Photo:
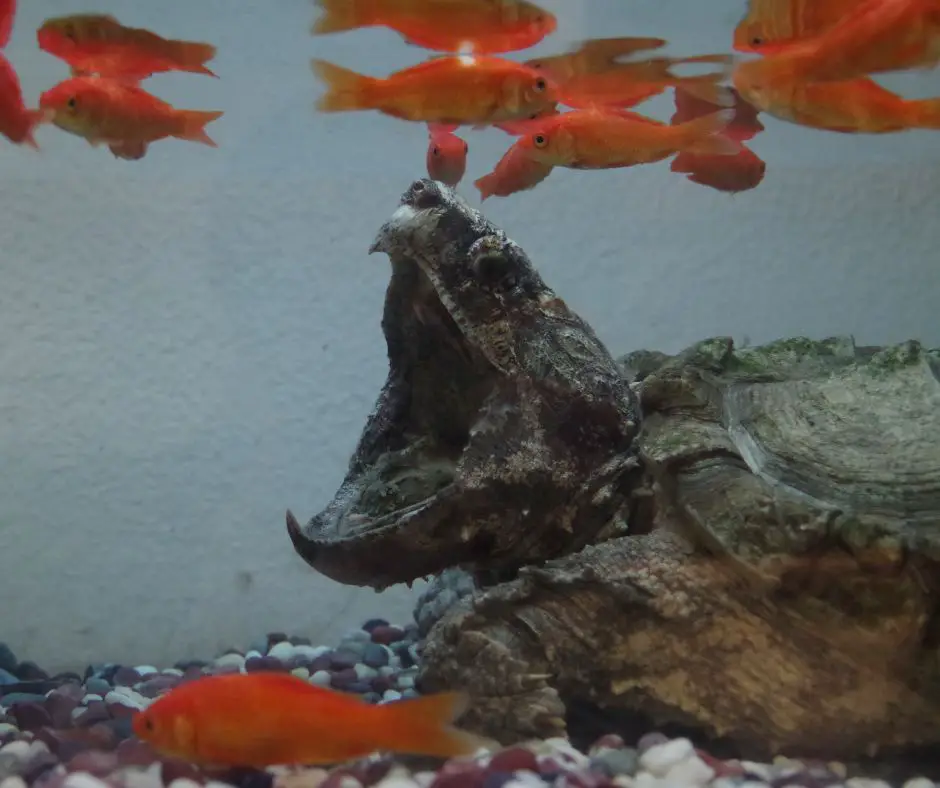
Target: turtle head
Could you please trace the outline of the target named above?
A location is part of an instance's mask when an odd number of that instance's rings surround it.
[[[546,285],[521,248],[441,182],[419,179],[405,193],[397,210],[379,231],[369,251],[387,253],[392,267],[381,326],[388,346],[389,375],[357,444],[345,478],[331,502],[303,526],[288,512],[288,532],[296,551],[316,570],[340,582],[380,589],[456,566],[471,570],[509,570],[577,550],[595,539],[627,501],[636,461],[631,449],[637,430],[638,410],[634,394],[592,329]]]

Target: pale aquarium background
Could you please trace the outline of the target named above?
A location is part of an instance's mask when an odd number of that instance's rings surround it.
[[[0,336],[0,640],[48,670],[79,669],[88,661],[170,664],[282,630],[328,644],[372,615],[407,623],[420,585],[376,593],[335,584],[310,570],[292,550],[283,523],[288,506],[304,521],[330,501],[387,372],[380,318],[389,271],[385,256],[366,256],[371,239],[412,180],[425,176],[426,129],[374,113],[316,114],[313,105],[321,90],[308,65],[314,56],[380,76],[426,57],[390,30],[374,29],[314,38],[307,31],[317,12],[308,0],[247,3],[228,0],[21,0],[8,56],[19,73],[27,103],[68,75],[67,65],[38,49],[34,32],[46,17],[82,11],[112,12],[122,23],[217,45],[216,79],[190,74],[156,75],[144,87],[178,107],[226,111],[208,130],[219,149],[176,140],[157,142],[141,161],[123,161],[49,125],[39,130],[40,152],[2,142]],[[760,115],[766,130],[747,143],[768,165],[762,184],[735,196],[699,186],[669,171],[669,163],[605,172],[558,170],[533,191],[485,201],[485,212],[528,252],[550,286],[593,325],[615,356],[641,347],[674,352],[703,337],[725,335],[756,344],[782,337],[852,334],[859,344],[888,344],[910,339],[940,345],[940,132],[915,131],[886,135],[846,135],[807,129]],[[670,56],[730,52],[732,31],[744,12],[744,0],[545,0],[560,22],[556,34],[512,59],[559,53],[584,38],[624,35],[662,36]],[[491,130],[466,133],[471,155],[460,192],[478,206],[473,180],[491,169],[512,138]],[[940,96],[940,71],[877,78],[910,97]],[[637,109],[667,122],[674,108],[669,91]]]

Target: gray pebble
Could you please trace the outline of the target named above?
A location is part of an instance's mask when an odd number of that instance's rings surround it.
[[[605,749],[596,754],[591,760],[591,768],[613,777],[619,775],[634,775],[637,770],[639,756],[635,748],[623,748],[621,749]]]
[[[184,675],[183,671],[177,668],[167,668],[162,671],[162,675],[172,676],[176,676],[181,677]]]
[[[389,689],[384,692],[383,697],[383,701],[394,701],[398,700],[402,698],[402,693],[395,690]]]
[[[371,639],[370,633],[360,629],[356,629],[350,631],[344,635],[343,640],[344,643],[368,643]]]
[[[14,684],[19,683],[19,679],[7,670],[0,668],[0,686]]]
[[[109,704],[116,704],[139,711],[143,710],[148,706],[148,700],[138,693],[132,690],[129,692],[119,692],[117,687],[105,696],[105,702]],[[120,689],[129,689],[121,687]]]
[[[243,655],[236,653],[228,653],[217,657],[214,661],[214,666],[222,668],[229,668],[236,667],[240,670],[244,670],[245,658]]]
[[[378,668],[389,665],[390,660],[391,650],[384,646],[379,644],[370,643],[365,646],[362,657],[362,663],[371,668]]]
[[[268,656],[279,660],[285,664],[296,654],[296,647],[288,641],[282,641],[273,645],[268,652]]]
[[[295,658],[300,658],[311,661],[322,656],[330,651],[330,647],[326,646],[296,645],[294,648],[294,654]]]
[[[42,704],[47,697],[43,694],[20,692],[14,692],[3,695],[2,699],[3,705],[7,708],[17,703],[37,703]]]
[[[326,687],[330,686],[332,677],[330,672],[325,670],[321,670],[313,673],[310,677],[310,682],[317,685]]]
[[[86,693],[95,695],[104,696],[111,690],[111,685],[104,679],[96,677],[92,677],[87,680],[84,686]]]
[[[261,659],[265,654],[254,649],[250,649],[245,655],[245,659],[246,663],[249,659]]]
[[[0,668],[11,673],[14,672],[18,664],[18,660],[14,653],[6,643],[0,642]]]
[[[357,663],[353,668],[359,681],[368,681],[378,676],[378,670],[361,663]]]
[[[401,696],[403,699],[410,698],[416,698],[421,696],[415,689],[411,688],[407,688],[401,692]]]
[[[134,668],[134,669],[141,677],[145,677],[150,675],[159,673],[158,669],[154,666],[150,665],[141,665]]]

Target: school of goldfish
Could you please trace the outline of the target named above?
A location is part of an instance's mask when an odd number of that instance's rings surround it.
[[[935,67],[940,61],[940,0],[748,0],[746,13],[731,35],[733,52],[676,57],[658,54],[667,40],[646,36],[589,39],[567,52],[519,61],[508,56],[537,45],[557,31],[557,17],[531,0],[312,0],[319,12],[310,32],[316,37],[378,26],[396,32],[406,44],[434,53],[414,65],[380,78],[317,58],[311,60],[312,70],[325,89],[314,105],[322,113],[373,111],[426,127],[428,176],[456,187],[466,174],[469,145],[457,131],[496,128],[516,139],[490,172],[473,181],[482,199],[533,189],[557,167],[581,170],[623,168],[671,159],[670,169],[692,182],[732,194],[756,187],[763,179],[767,165],[745,144],[762,130],[759,113],[808,127],[836,132],[879,134],[914,129],[940,129],[940,98],[908,99],[882,87],[871,77],[889,72]],[[15,69],[2,53],[13,29],[17,0],[0,0],[0,132],[14,143],[38,148],[34,130],[47,122],[127,160],[141,159],[153,142],[170,137],[216,147],[204,128],[223,112],[175,108],[140,86],[152,74],[174,71],[217,77],[207,65],[217,50],[209,43],[168,39],[148,30],[126,26],[109,14],[76,14],[48,19],[36,30],[39,48],[69,65],[71,76],[41,94],[35,107],[26,106]],[[668,123],[637,113],[637,106],[670,90],[676,107]],[[707,72],[683,77],[677,67],[704,66]]]

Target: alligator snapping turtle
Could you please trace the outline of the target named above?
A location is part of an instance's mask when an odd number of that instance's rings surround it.
[[[574,708],[641,713],[654,724],[674,723],[725,741],[750,758],[778,753],[853,758],[878,749],[940,743],[940,354],[911,342],[885,349],[856,347],[850,339],[792,340],[738,350],[729,338],[706,340],[673,357],[642,351],[615,362],[589,326],[547,287],[522,250],[445,185],[421,179],[411,186],[369,250],[388,254],[393,269],[382,324],[388,347],[390,373],[333,501],[303,527],[287,513],[288,533],[297,552],[315,569],[340,582],[377,588],[436,573],[415,614],[425,634],[420,688],[470,687],[475,703],[460,724],[503,742],[565,734]]]

